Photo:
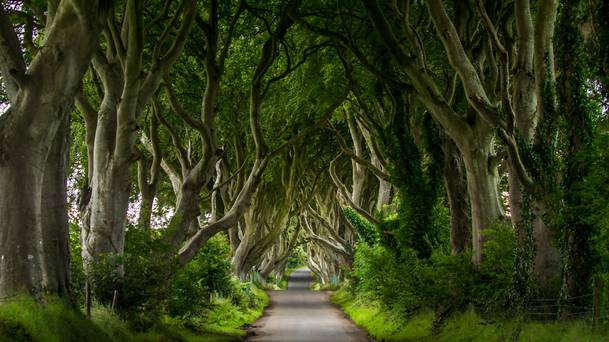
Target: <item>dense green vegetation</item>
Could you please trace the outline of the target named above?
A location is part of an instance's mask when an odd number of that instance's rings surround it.
[[[233,276],[229,258],[230,249],[224,236],[215,236],[189,265],[176,271],[168,281],[168,274],[162,270],[168,265],[162,262],[149,258],[150,245],[155,243],[154,239],[143,235],[140,231],[128,232],[128,248],[121,262],[125,267],[139,270],[120,278],[120,298],[115,309],[111,309],[110,304],[96,301],[92,304],[90,320],[85,316],[86,308],[82,308],[83,313],[76,311],[70,303],[54,297],[47,298],[45,304],[41,305],[30,298],[20,297],[0,307],[0,341],[191,341],[239,341],[247,334],[243,327],[260,317],[268,302],[268,295],[260,288],[260,284],[240,281]],[[107,287],[116,282],[111,277],[117,277],[107,270],[116,260],[112,259],[97,265],[91,277],[96,283],[96,299],[101,300],[113,294]],[[87,278],[81,269],[73,269],[75,300],[79,303],[84,303],[83,284],[78,282]],[[79,244],[73,243],[73,248],[77,249]]]
[[[263,291],[253,287],[250,295],[252,303],[245,306],[233,303],[230,299],[216,299],[197,315],[184,319],[163,315],[154,327],[144,331],[136,329],[127,321],[109,308],[101,305],[96,305],[92,308],[91,317],[88,318],[63,301],[56,299],[50,299],[42,306],[31,299],[21,298],[3,306],[0,311],[0,341],[49,341],[53,342],[74,341],[138,341],[145,342],[168,341],[240,341],[246,334],[242,326],[255,320],[261,315],[264,307],[268,302],[268,297]]]
[[[243,327],[259,317],[268,300],[263,290],[285,289],[289,272],[305,265],[315,274],[315,290],[340,289],[334,297],[356,321],[382,340],[470,340],[601,339],[609,325],[609,95],[608,71],[609,11],[603,0],[393,0],[225,0],[9,0],[0,2],[0,339],[49,341],[112,340],[172,341],[244,338]]]
[[[365,327],[373,337],[379,341],[499,341],[512,340],[535,341],[606,341],[606,330],[592,330],[587,323],[580,321],[564,323],[543,323],[517,318],[489,321],[480,317],[474,310],[469,310],[450,316],[440,327],[436,324],[434,311],[421,311],[405,320],[397,317],[384,309],[382,304],[366,299],[356,299],[346,291],[342,290],[333,295],[333,301],[342,306],[346,313],[359,325]]]
[[[578,308],[577,320],[566,323],[555,323],[560,314],[560,304],[552,299],[538,300],[532,299],[527,303],[516,302],[515,282],[520,276],[514,273],[515,263],[514,251],[516,244],[513,230],[499,224],[495,229],[487,231],[494,236],[487,244],[486,261],[480,268],[473,267],[468,252],[451,257],[449,242],[445,240],[435,244],[430,258],[420,259],[414,249],[402,249],[397,256],[395,250],[378,242],[371,244],[360,242],[356,247],[353,270],[342,286],[332,297],[358,325],[362,326],[378,341],[477,341],[500,340],[545,341],[600,341],[605,339],[608,332],[607,304],[609,299],[605,293],[601,295],[599,306],[599,327],[592,329],[593,306]]]

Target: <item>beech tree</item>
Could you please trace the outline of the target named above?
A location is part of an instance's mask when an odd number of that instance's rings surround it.
[[[68,124],[74,98],[82,77],[96,48],[103,21],[112,1],[47,1],[45,10],[34,5],[11,8],[4,4],[0,5],[0,71],[10,106],[0,117],[0,187],[3,191],[0,201],[0,298],[23,292],[38,296],[46,292],[67,295],[69,291],[69,260],[65,181],[67,176]],[[40,26],[36,28],[38,37],[24,36],[20,33],[28,31],[21,25],[15,25],[11,16],[12,11],[27,11],[35,16]],[[34,28],[28,32],[33,35]]]
[[[130,0],[125,2],[125,10],[122,16],[109,18],[104,29],[105,53],[99,51],[93,60],[93,67],[102,84],[103,94],[97,114],[85,96],[78,97],[79,108],[87,118],[88,141],[90,158],[86,199],[82,237],[83,257],[87,262],[93,262],[110,253],[122,254],[124,247],[125,223],[131,185],[130,170],[138,158],[136,144],[142,112],[151,101],[164,76],[181,53],[196,15],[195,1],[186,0],[181,2],[169,20],[165,17],[171,9],[171,2],[167,1],[159,15],[144,22],[144,1]],[[152,34],[158,37],[150,51],[145,49],[146,39]],[[144,56],[151,59],[150,63],[144,63]],[[176,30],[175,37],[170,36],[172,30]]]

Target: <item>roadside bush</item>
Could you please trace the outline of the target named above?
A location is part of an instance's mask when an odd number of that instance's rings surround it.
[[[379,244],[372,246],[362,242],[357,245],[352,272],[348,283],[349,289],[359,297],[378,302],[393,312],[405,317],[423,309],[433,309],[440,315],[457,310],[463,310],[471,304],[480,309],[480,313],[489,314],[504,311],[512,284],[514,265],[513,249],[515,245],[513,231],[508,227],[499,224],[495,229],[487,231],[494,237],[486,243],[485,260],[480,268],[475,268],[471,262],[471,253],[467,252],[452,257],[445,246],[437,245],[429,259],[418,258],[415,249],[402,249],[398,255],[389,247]]]
[[[93,296],[101,305],[110,306],[117,290],[116,311],[139,331],[160,325],[160,317],[167,314],[185,319],[200,315],[211,309],[213,297],[228,298],[238,306],[247,306],[252,301],[247,289],[238,280],[233,278],[230,261],[230,247],[225,236],[220,233],[209,240],[194,259],[186,265],[180,267],[175,259],[167,257],[168,248],[158,232],[131,228],[127,231],[124,256],[105,255],[100,262],[93,264],[89,271],[88,278],[92,285]],[[79,240],[72,238],[72,253],[79,258],[73,262],[73,271],[76,279],[74,288],[79,302],[84,303],[85,275],[81,265]]]
[[[125,251],[122,256],[114,255],[105,255],[101,261],[91,266],[88,276],[92,286],[94,298],[102,304],[108,306],[112,304],[115,291],[117,295],[115,309],[137,329],[142,329],[158,325],[160,316],[164,311],[167,299],[170,295],[170,280],[177,270],[177,262],[171,258],[167,258],[167,247],[156,231],[145,231],[131,227],[126,234]]]
[[[169,314],[173,316],[192,316],[209,307],[212,295],[216,294],[225,297],[229,297],[238,292],[237,286],[231,277],[230,248],[224,235],[216,235],[206,243],[197,256],[189,263],[177,271],[172,280],[168,305]]]
[[[426,299],[425,306],[438,311],[448,310],[449,311],[462,309],[466,307],[475,295],[472,293],[479,280],[479,274],[474,268],[471,262],[471,253],[467,252],[454,256],[442,251],[434,251],[430,260],[423,265],[419,270],[419,275],[422,285],[418,290],[420,296]]]
[[[419,285],[417,270],[420,266],[414,250],[404,250],[399,261],[392,251],[381,245],[370,246],[361,242],[357,246],[354,261],[353,274],[356,290],[360,295],[372,297],[388,307],[404,314],[410,313],[420,308],[421,302],[417,289]]]
[[[497,223],[494,228],[484,232],[491,238],[485,243],[484,256],[484,260],[478,272],[480,279],[475,285],[471,300],[477,307],[479,313],[488,314],[492,314],[505,311],[508,300],[509,293],[512,289],[514,283],[515,261],[514,250],[516,250],[516,243],[513,229],[505,224]]]

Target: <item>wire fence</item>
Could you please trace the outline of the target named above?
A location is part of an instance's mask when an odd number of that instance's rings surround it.
[[[589,321],[595,324],[609,324],[609,298],[603,296],[599,293],[596,292],[574,297],[547,299],[541,298],[531,300],[524,310],[524,314],[533,320],[540,321],[557,321],[563,319],[576,319]]]

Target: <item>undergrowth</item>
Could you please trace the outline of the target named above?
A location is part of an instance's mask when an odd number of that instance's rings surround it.
[[[535,322],[518,317],[502,320],[486,320],[481,317],[471,308],[465,311],[454,313],[444,320],[443,324],[438,328],[434,329],[435,312],[423,310],[413,314],[407,320],[398,317],[377,301],[371,301],[365,298],[353,296],[345,287],[333,294],[331,298],[334,303],[339,304],[356,324],[366,329],[370,335],[378,341],[444,341],[448,342],[469,341],[531,341],[548,342],[552,341],[577,342],[590,342],[609,341],[609,327],[606,326],[593,330],[588,322],[580,320],[556,323],[547,323]]]
[[[0,342],[98,342],[122,342],[126,341],[145,342],[178,341],[190,342],[201,341],[241,341],[247,333],[242,327],[260,317],[269,299],[264,291],[250,284],[252,294],[250,303],[245,306],[236,305],[230,298],[220,298],[214,299],[210,308],[199,315],[186,318],[182,317],[172,317],[165,315],[160,318],[160,324],[149,330],[137,331],[126,321],[106,306],[97,304],[92,309],[90,320],[83,313],[59,299],[48,299],[46,304],[40,304],[31,298],[20,297],[0,306]]]

